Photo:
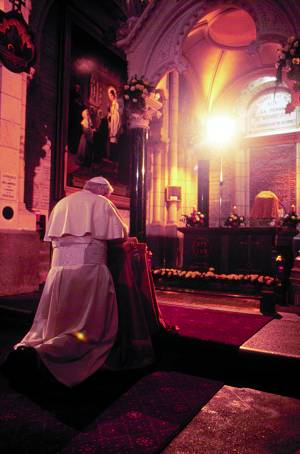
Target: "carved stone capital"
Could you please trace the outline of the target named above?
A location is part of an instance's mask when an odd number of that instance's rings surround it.
[[[151,93],[145,100],[145,108],[138,111],[132,111],[129,107],[128,111],[129,115],[129,129],[137,128],[141,128],[148,129],[150,121],[154,118],[159,119],[162,115],[160,111],[162,107],[162,103],[157,100],[154,93]]]

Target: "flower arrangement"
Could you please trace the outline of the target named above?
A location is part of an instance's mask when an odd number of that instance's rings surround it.
[[[124,85],[123,90],[123,96],[125,103],[125,107],[129,107],[133,111],[142,111],[146,108],[145,100],[151,93],[155,92],[155,89],[148,80],[142,78],[144,77],[139,78],[136,76],[134,76]]]
[[[295,80],[296,82],[293,87],[296,91],[300,91],[300,39],[294,36],[288,38],[287,44],[280,49],[278,49],[278,59],[275,65],[277,71],[276,76],[277,82],[282,83],[282,76],[283,68],[287,69],[287,77],[292,80]]]
[[[186,227],[201,227],[206,226],[207,223],[205,215],[199,211],[198,212],[195,206],[194,206],[192,211],[189,215],[185,215],[187,214],[182,215],[180,220],[186,224]]]
[[[225,221],[224,225],[227,227],[238,227],[242,225],[243,227],[245,224],[245,220],[244,216],[241,216],[237,214],[237,207],[235,206],[233,206],[233,208],[232,212]]]
[[[283,217],[281,223],[282,227],[285,227],[295,229],[300,221],[300,219],[296,213],[295,209],[295,205],[291,205],[291,209],[290,212]]]
[[[162,268],[153,270],[153,277],[157,279],[161,278],[169,280],[177,280],[182,283],[195,282],[201,283],[202,282],[218,282],[234,284],[235,283],[248,283],[260,286],[275,287],[280,287],[281,284],[278,278],[267,275],[251,274],[221,274],[215,273],[215,268],[209,268],[208,271],[203,272],[199,271],[186,270],[169,268]]]

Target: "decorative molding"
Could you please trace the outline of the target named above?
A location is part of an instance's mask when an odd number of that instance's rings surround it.
[[[148,21],[151,14],[155,7],[161,0],[152,0],[147,6],[139,18],[135,17],[131,17],[127,20],[125,24],[122,24],[119,30],[119,34],[117,42],[117,46],[122,48],[125,50],[130,47],[136,36],[139,31],[143,28],[144,24]]]
[[[264,37],[270,41],[273,37],[276,41],[276,38],[288,36],[294,32],[293,28],[289,22],[286,12],[285,8],[281,8],[279,2],[273,2],[269,0],[263,0],[252,5],[255,12],[256,18],[256,23],[258,38],[262,39]],[[278,10],[276,15],[276,9]]]
[[[288,133],[290,132],[280,134],[276,134],[261,136],[255,136],[247,138],[241,140],[241,147],[257,147],[270,145],[289,144],[295,144],[300,143],[300,131],[296,131]]]
[[[21,8],[21,4],[18,4],[15,9],[5,13],[0,9],[0,58],[3,64],[11,71],[16,73],[29,72],[31,66],[34,64],[36,56],[36,50],[33,35],[18,7]]]

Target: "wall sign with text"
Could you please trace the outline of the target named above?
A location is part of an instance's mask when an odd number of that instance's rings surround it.
[[[281,90],[278,90],[276,93],[272,92],[266,93],[257,98],[249,107],[247,117],[247,131],[249,135],[253,135],[264,134],[295,130],[296,128],[296,113],[295,111],[288,114],[285,113],[285,107],[290,100],[291,96],[289,92]]]

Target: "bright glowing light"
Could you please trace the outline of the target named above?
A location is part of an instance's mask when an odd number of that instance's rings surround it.
[[[222,116],[218,117],[211,117],[207,119],[206,128],[206,140],[208,143],[217,145],[226,144],[231,141],[235,133],[235,121],[229,117]]]
[[[87,340],[86,334],[84,332],[78,331],[74,333],[73,333],[77,340],[81,342],[86,342]]]

